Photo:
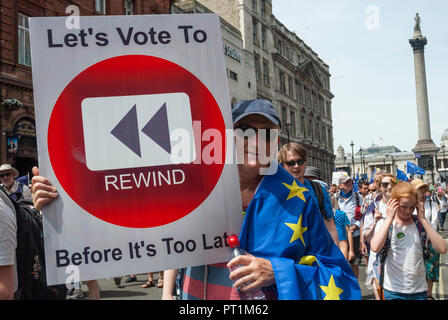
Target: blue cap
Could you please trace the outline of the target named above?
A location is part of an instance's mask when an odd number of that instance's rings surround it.
[[[263,99],[253,99],[251,100],[242,100],[237,102],[232,110],[233,125],[234,124],[246,116],[253,114],[258,114],[263,116],[270,120],[273,123],[281,128],[281,122],[277,113],[271,102]]]

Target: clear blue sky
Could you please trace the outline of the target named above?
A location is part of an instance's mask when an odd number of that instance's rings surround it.
[[[334,148],[342,145],[347,153],[351,150],[350,143],[353,139],[355,152],[361,147],[367,147],[374,143],[378,145],[394,145],[403,151],[411,151],[418,139],[413,52],[408,40],[412,38],[415,13],[420,12],[422,33],[428,40],[425,53],[431,128],[431,137],[436,145],[440,147],[440,139],[444,130],[448,128],[448,61],[448,0],[312,0],[272,0],[273,13],[289,30],[293,31],[309,45],[330,68],[330,80],[331,90],[335,96],[332,103]]]

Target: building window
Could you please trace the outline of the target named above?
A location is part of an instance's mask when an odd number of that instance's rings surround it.
[[[302,83],[298,82],[298,98],[300,103],[304,103],[303,91],[303,87]]]
[[[252,5],[254,13],[255,12],[257,11],[257,1],[259,0],[252,0]]]
[[[311,93],[309,88],[305,86],[305,102],[306,106],[311,107]]]
[[[264,60],[263,61],[263,81],[264,85],[269,86],[270,84],[269,66],[268,61]]]
[[[261,36],[262,48],[265,49],[266,49],[266,29],[262,24],[261,32]]]
[[[237,81],[238,81],[237,73],[234,72],[230,70],[229,73],[229,77],[234,80]]]
[[[261,81],[260,64],[260,60],[259,56],[255,54],[254,57],[254,61],[255,69],[256,79],[260,81]]]
[[[106,14],[106,5],[105,0],[95,0],[95,10],[98,12],[102,14]]]
[[[306,130],[305,129],[305,117],[302,113],[300,121],[301,129],[300,127],[302,134],[305,134]]]
[[[291,111],[290,114],[291,131],[290,131],[292,136],[295,136],[296,134],[296,116],[294,111]]]
[[[133,6],[133,1],[131,0],[124,0],[124,5],[125,15],[132,15],[134,14],[133,9],[134,9]]]
[[[253,32],[253,41],[254,43],[258,43],[259,39],[258,41],[258,22],[254,17],[252,22]]]
[[[280,91],[286,94],[286,88],[285,79],[285,75],[283,71],[279,70],[279,85]]]
[[[310,117],[309,122],[309,126],[308,131],[309,129],[308,133],[309,131],[309,137],[313,142],[314,138],[314,130],[313,121]]]
[[[266,15],[266,11],[265,0],[261,0],[261,13],[262,17],[265,17]]]
[[[293,98],[294,96],[294,86],[292,77],[288,76],[288,92],[289,96]]]
[[[282,124],[288,123],[287,122],[287,108],[284,106],[282,106]],[[288,126],[282,125],[283,130],[285,133],[287,129],[288,130],[290,129],[286,127]]]
[[[31,66],[31,54],[30,47],[29,30],[29,26],[28,17],[24,15],[19,13],[18,16],[18,63],[24,65]]]

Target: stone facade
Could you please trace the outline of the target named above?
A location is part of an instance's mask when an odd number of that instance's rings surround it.
[[[333,133],[331,110],[331,101],[334,96],[330,90],[330,77],[329,68],[310,47],[278,21],[272,13],[272,0],[197,0],[242,32],[243,48],[247,51],[253,53],[256,82],[256,97],[267,99],[273,103],[282,121],[281,144],[285,144],[288,140],[300,143],[309,150],[309,164],[318,167],[322,173],[322,179],[329,182],[334,168]]]
[[[230,101],[231,108],[237,101],[251,99],[257,96],[253,53],[244,49],[242,36],[241,32],[221,17],[220,21],[223,46],[223,51],[225,59],[226,71],[228,82]],[[191,14],[214,13],[196,0],[178,0],[172,5],[172,14]]]
[[[51,1],[39,0],[9,0],[0,2],[0,118],[0,163],[10,163],[18,168],[21,174],[25,174],[30,171],[31,167],[37,163],[37,150],[35,137],[33,93],[32,84],[32,73],[29,49],[29,38],[27,17],[44,16],[67,16],[66,9],[69,5],[76,5],[79,9],[80,15],[112,15],[133,14],[156,14],[169,13],[172,0],[55,0]],[[5,100],[15,98],[22,103],[21,107],[1,103]],[[11,148],[16,143],[16,148]]]

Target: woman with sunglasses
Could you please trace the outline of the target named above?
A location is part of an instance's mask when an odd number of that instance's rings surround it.
[[[379,221],[385,220],[387,215],[387,204],[391,197],[392,189],[398,180],[391,173],[384,173],[378,178],[379,192],[372,203],[369,208],[366,209],[362,230],[364,240],[369,244],[374,234],[375,227]],[[373,270],[373,263],[376,258],[376,253],[370,250],[369,255],[366,273],[366,286],[373,286],[376,299],[380,301],[380,289],[378,281],[375,276]]]
[[[279,151],[278,156],[279,163],[295,178],[301,182],[311,193],[319,205],[319,200],[314,189],[311,181],[304,178],[306,169],[308,156],[307,155],[307,150],[297,143],[291,141],[290,143],[283,145]],[[339,245],[339,239],[337,229],[335,225],[333,208],[327,190],[320,185],[316,186],[322,188],[323,201],[320,205],[324,212],[321,212],[325,224],[336,245]]]
[[[416,188],[419,200],[423,203],[424,211],[426,220],[429,222],[434,230],[438,230],[438,211],[436,203],[432,199],[430,195],[429,186],[423,180],[419,179],[415,179],[410,183]],[[429,244],[429,255],[424,262],[425,264],[426,280],[428,287],[427,295],[429,300],[434,300],[432,293],[433,283],[439,281],[439,268],[440,254],[434,248],[430,242]]]

